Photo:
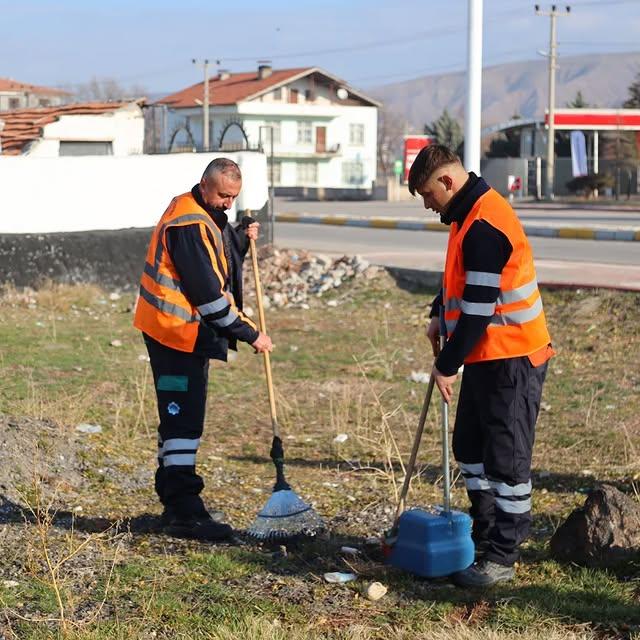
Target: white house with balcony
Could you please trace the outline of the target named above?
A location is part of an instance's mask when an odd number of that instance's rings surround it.
[[[277,194],[325,198],[338,197],[366,197],[371,194],[376,174],[376,152],[378,103],[336,77],[317,67],[275,70],[268,65],[260,65],[257,72],[237,73],[219,72],[217,76],[209,80],[209,145],[211,149],[230,150],[262,147],[271,160],[274,186]],[[164,136],[165,149],[172,151],[203,150],[204,81],[162,99],[156,104],[166,106],[167,112]]]

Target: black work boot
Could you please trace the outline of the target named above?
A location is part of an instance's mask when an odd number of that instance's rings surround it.
[[[233,539],[233,529],[230,525],[216,521],[207,514],[188,517],[175,516],[171,517],[167,516],[167,521],[163,528],[163,532],[168,535],[180,538],[193,539],[212,542]]]
[[[465,570],[455,573],[452,577],[453,581],[457,586],[469,588],[479,587],[480,588],[492,586],[499,582],[504,582],[512,580],[515,575],[515,570],[513,566],[502,565],[486,559],[481,559],[473,564]]]
[[[217,510],[203,510],[202,512],[194,515],[193,518],[205,520],[210,519],[217,523],[221,523],[225,521],[226,517],[223,511]],[[168,506],[165,506],[163,512],[160,517],[160,523],[161,527],[164,527],[171,523],[174,519],[179,518],[178,513],[172,508]]]

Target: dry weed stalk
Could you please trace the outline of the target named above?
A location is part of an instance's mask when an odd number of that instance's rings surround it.
[[[396,465],[401,468],[403,476],[406,472],[403,457],[400,452],[390,421],[401,410],[402,406],[398,406],[391,411],[386,410],[382,402],[382,394],[378,393],[369,379],[363,366],[357,358],[353,356],[361,374],[372,396],[379,415],[380,423],[373,437],[369,437],[359,434],[359,438],[373,447],[382,458],[383,470],[376,467],[356,467],[360,469],[374,470],[384,476],[392,488],[394,500],[397,500],[399,493],[399,482],[396,476]]]
[[[30,368],[24,372],[27,379],[28,395],[24,400],[15,400],[12,407],[12,414],[27,416],[40,420],[49,419],[59,424],[76,424],[82,421],[90,407],[95,404],[95,399],[102,391],[97,388],[89,390],[84,386],[72,394],[61,390],[57,390],[55,394],[52,394],[46,383],[40,384],[34,380],[34,369]]]
[[[591,419],[595,420],[595,403],[598,398],[604,393],[604,389],[600,389],[596,386],[592,391],[590,400],[589,404],[585,418],[585,426],[589,429],[591,425]]]
[[[92,285],[72,285],[56,283],[51,280],[46,280],[41,285],[38,290],[34,292],[34,296],[38,304],[46,313],[49,320],[52,342],[57,343],[57,314],[67,312],[78,298],[79,292],[81,298],[88,299],[94,299],[100,295],[99,289]]]
[[[119,522],[114,523],[102,532],[86,534],[82,540],[78,538],[73,515],[70,528],[62,541],[56,540],[55,529],[59,484],[47,498],[44,489],[44,481],[35,470],[28,492],[15,488],[25,507],[25,525],[28,533],[33,532],[32,538],[27,535],[25,567],[32,578],[54,593],[58,617],[26,617],[14,610],[10,611],[12,617],[30,623],[56,623],[64,637],[72,628],[77,629],[95,622],[102,612],[110,590],[114,573],[126,535],[118,532]],[[101,560],[108,558],[105,583],[102,597],[90,615],[81,620],[73,618],[73,601],[80,591],[73,583],[73,563],[78,562],[82,554],[96,549]],[[93,557],[92,563],[99,564]]]
[[[298,400],[293,394],[286,394],[278,388],[276,390],[276,403],[278,408],[279,420],[284,429],[287,434],[293,434],[300,432],[300,426],[304,424],[305,420],[303,419]],[[266,421],[266,413],[264,418]]]
[[[141,374],[136,375],[134,382],[138,406],[134,427],[135,432],[139,429],[140,425],[144,425],[146,437],[150,437],[148,422],[145,408],[147,404],[149,395],[149,366],[143,366]]]
[[[150,421],[147,416],[147,407],[151,400],[150,368],[145,361],[143,366],[138,368],[132,380],[136,399],[132,399],[129,389],[120,388],[118,392],[109,402],[113,409],[113,434],[115,442],[130,443],[140,436],[140,431],[144,428],[144,435],[147,439],[151,437],[149,426]],[[114,383],[114,391],[119,388]]]

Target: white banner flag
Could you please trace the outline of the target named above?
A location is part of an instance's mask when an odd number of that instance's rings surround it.
[[[584,133],[581,131],[571,131],[571,147],[572,169],[573,177],[584,176],[588,175],[587,161],[586,142]]]

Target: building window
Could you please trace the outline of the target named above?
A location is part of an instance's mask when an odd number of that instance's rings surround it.
[[[277,101],[281,101],[282,99],[282,87],[279,87],[273,90],[273,100]]]
[[[296,165],[297,186],[313,186],[317,184],[318,174],[318,167],[317,163],[307,162],[298,162]]]
[[[19,98],[9,98],[9,109],[18,109],[20,106],[20,102]]]
[[[278,161],[273,161],[273,186],[279,186],[281,183],[281,173],[282,163]],[[269,177],[271,180],[271,172]],[[271,168],[268,170],[271,171]]]
[[[299,93],[298,89],[290,89],[289,96],[289,103],[294,104],[298,103],[298,99]]]
[[[39,106],[42,107],[46,107],[50,106],[50,100],[48,99],[39,99]]]
[[[261,128],[261,138],[263,147],[268,150],[270,143],[270,139],[271,133],[269,127],[273,128],[273,140],[274,146],[281,143],[281,123],[278,121],[272,121],[270,122],[265,122],[264,128]]]
[[[297,122],[297,143],[300,144],[309,144],[309,145],[313,143],[313,128],[311,122]]]
[[[355,124],[353,123],[349,125],[349,139],[350,145],[355,146],[360,146],[364,145],[364,124]]]
[[[74,156],[113,155],[112,141],[60,141],[59,152],[59,156]]]
[[[314,102],[315,100],[315,93],[312,89],[309,89],[305,90],[305,101],[308,102]]]
[[[364,181],[364,167],[362,161],[345,161],[342,165],[343,183],[354,186],[362,185]]]

